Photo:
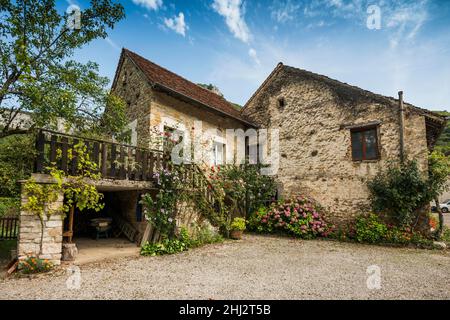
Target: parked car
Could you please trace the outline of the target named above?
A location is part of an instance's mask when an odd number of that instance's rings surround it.
[[[444,202],[439,204],[440,207],[442,212],[445,213],[446,213],[450,212],[450,199],[449,199],[445,201]],[[436,212],[436,206],[432,206],[431,208],[433,212]]]

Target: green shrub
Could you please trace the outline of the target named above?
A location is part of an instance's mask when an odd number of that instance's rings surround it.
[[[0,196],[9,197],[16,197],[20,196],[20,184],[16,181],[27,179],[30,177],[32,171],[35,154],[36,153],[34,145],[35,142],[34,135],[30,134],[31,135],[14,135],[0,139]]]
[[[347,228],[345,236],[340,235],[342,240],[351,239],[361,243],[381,244],[383,243],[407,245],[408,244],[414,244],[421,245],[430,244],[432,241],[419,232],[415,232],[411,227],[405,226],[400,226],[400,227],[390,224],[386,224],[380,217],[375,214],[370,214],[368,215],[364,215],[357,218],[354,223]]]
[[[42,259],[35,257],[28,257],[28,258],[24,260],[19,263],[19,269],[22,273],[26,274],[30,274],[46,272],[50,271],[53,267],[53,264],[46,259]]]
[[[379,217],[374,214],[370,214],[367,216],[361,216],[356,219],[355,228],[354,232],[356,241],[360,242],[373,243],[377,243],[381,242],[385,239],[388,230],[386,225],[379,219]]]
[[[262,219],[266,217],[268,213],[269,209],[267,207],[261,206],[260,208],[249,217],[247,225],[249,230],[261,233],[272,233],[274,230],[272,224],[268,223],[261,223]]]
[[[169,254],[173,254],[189,250],[188,249],[188,244],[180,239],[165,239],[158,243],[146,243],[141,249],[141,255],[146,256],[153,256]]]
[[[17,216],[19,215],[20,207],[20,199],[14,198],[10,198],[0,197],[0,217],[7,216]]]
[[[380,214],[385,214],[390,220],[399,226],[411,225],[417,218],[417,210],[421,208],[432,200],[434,196],[434,192],[428,182],[423,176],[419,170],[415,161],[407,161],[403,164],[397,164],[391,163],[386,170],[381,172],[368,182],[368,187],[371,194],[371,202],[374,212]]]
[[[202,225],[198,226],[194,226],[194,231],[190,237],[186,228],[182,228],[180,233],[185,240],[188,244],[189,248],[199,247],[203,245],[216,243],[223,242],[223,237],[218,233],[212,230],[207,226]]]
[[[249,218],[249,230],[265,233],[283,232],[294,235],[301,238],[305,238],[309,239],[317,237],[324,237],[328,236],[334,227],[328,223],[326,221],[320,207],[310,199],[301,196],[294,199],[290,199],[273,204],[268,208],[262,207]]]
[[[450,244],[450,228],[449,228],[445,226],[444,226],[442,235],[441,240],[445,242],[449,242]]]
[[[240,231],[244,231],[246,228],[246,222],[244,218],[234,218],[233,221],[230,226],[231,230]]]
[[[153,256],[169,254],[174,254],[186,251],[190,248],[200,247],[201,246],[207,244],[222,242],[224,238],[219,234],[214,232],[205,226],[198,226],[195,229],[194,234],[191,236],[186,228],[182,227],[179,234],[176,238],[172,239],[165,238],[159,243],[146,243],[141,249],[141,255],[146,256]]]

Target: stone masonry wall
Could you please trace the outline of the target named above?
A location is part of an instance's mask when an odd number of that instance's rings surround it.
[[[151,89],[141,71],[136,68],[136,67],[129,58],[125,58],[122,67],[119,71],[116,85],[113,89],[113,92],[124,100],[127,106],[126,114],[130,125],[137,119],[136,129],[137,135],[137,145],[141,147],[148,147],[149,143],[150,127],[150,107],[153,95]]]
[[[313,78],[301,77],[294,71],[286,69],[251,102],[244,111],[245,115],[264,128],[276,128],[280,130],[280,166],[277,178],[284,196],[306,194],[317,200],[336,224],[352,220],[358,213],[369,211],[368,190],[366,184],[367,180],[375,176],[380,169],[385,167],[388,160],[398,161],[400,152],[399,141],[398,108],[365,98],[354,101],[344,99],[327,83]],[[380,121],[379,130],[379,139],[381,159],[376,161],[352,161],[350,125],[363,125],[374,121]],[[405,148],[408,155],[418,160],[421,169],[426,173],[427,163],[427,150],[424,117],[407,111],[405,119]],[[278,98],[285,98],[285,106],[280,108]]]
[[[41,222],[38,216],[24,210],[21,210],[20,215],[20,225],[18,239],[18,256],[19,260],[23,260],[28,256],[32,256],[50,260],[55,265],[59,265],[61,261],[62,246],[63,236],[62,238],[63,228],[63,214],[55,214],[44,218],[45,224],[42,246],[42,252],[39,256],[41,239]],[[63,197],[61,194],[57,201],[51,205],[51,209],[62,212],[63,201]],[[22,205],[27,201],[26,197],[22,194]]]

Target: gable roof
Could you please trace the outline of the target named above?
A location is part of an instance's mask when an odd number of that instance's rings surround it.
[[[288,72],[296,75],[296,77],[319,81],[327,85],[345,102],[358,101],[373,101],[396,108],[399,104],[399,100],[395,98],[374,93],[355,86],[350,85],[328,77],[305,70],[293,67],[287,66],[280,62],[268,77],[247,102],[244,106],[241,112],[243,112],[248,105],[283,72]],[[427,143],[430,148],[433,146],[445,128],[447,120],[446,117],[434,112],[421,108],[415,106],[411,104],[404,102],[404,106],[410,110],[425,117],[427,129]]]
[[[113,87],[115,86],[120,68],[125,57],[128,57],[143,74],[147,80],[153,87],[183,99],[198,104],[235,119],[249,125],[253,126],[255,125],[243,117],[239,111],[234,108],[232,104],[219,95],[192,82],[156,64],[141,56],[129,50],[124,48],[122,52],[120,60],[113,83]]]

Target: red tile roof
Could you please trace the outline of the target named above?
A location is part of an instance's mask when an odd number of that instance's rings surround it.
[[[203,105],[208,107],[244,122],[249,123],[249,121],[243,118],[240,112],[233,107],[229,102],[222,97],[206,89],[201,87],[182,77],[158,65],[127,49],[123,49],[122,55],[128,56],[145,75],[152,84],[159,86],[196,101]]]

